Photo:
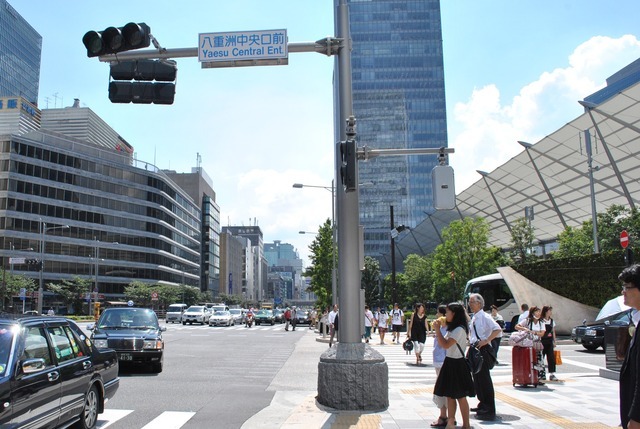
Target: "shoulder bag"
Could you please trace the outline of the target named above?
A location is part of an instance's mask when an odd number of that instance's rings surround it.
[[[467,353],[466,357],[460,345],[456,341],[456,344],[470,372],[475,375],[480,372],[483,364],[483,359],[482,355],[478,349],[474,346],[470,346]]]
[[[489,370],[493,369],[497,360],[495,351],[489,342],[483,347],[479,348],[479,350],[483,358],[485,364]],[[474,323],[473,325],[474,331],[478,340],[481,340]]]

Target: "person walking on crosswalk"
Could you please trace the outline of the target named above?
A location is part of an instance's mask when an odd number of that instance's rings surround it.
[[[391,317],[391,321],[393,340],[396,344],[400,344],[400,333],[402,328],[404,324],[404,315],[403,311],[399,308],[399,304],[395,302],[392,312]]]

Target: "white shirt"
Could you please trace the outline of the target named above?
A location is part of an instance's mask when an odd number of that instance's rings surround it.
[[[463,327],[460,326],[449,332],[447,332],[445,338],[454,338],[464,353],[467,345],[467,334]],[[446,350],[446,357],[458,359],[463,358],[465,354],[461,355],[460,349],[455,344],[447,349]]]
[[[529,310],[527,310],[520,315],[518,319],[518,324],[522,325],[523,322],[528,318],[529,314]]]
[[[366,310],[365,313],[364,327],[372,327],[373,325],[373,314],[370,310]]]
[[[385,311],[385,313],[380,313],[382,312],[378,313],[378,326],[384,328],[386,328],[388,323],[388,315]]]
[[[393,311],[392,309],[392,324],[395,325],[402,325],[402,318],[403,314],[402,310],[398,309],[394,309]]]
[[[470,324],[469,325],[469,331],[470,339],[471,343],[475,343],[476,341],[485,340],[489,337],[494,330],[501,330],[500,326],[495,322],[491,316],[482,310],[480,310],[474,314]],[[477,335],[475,334],[477,329]]]
[[[337,312],[336,312],[332,310],[329,314],[328,317],[328,323],[332,325],[334,324],[335,319]]]

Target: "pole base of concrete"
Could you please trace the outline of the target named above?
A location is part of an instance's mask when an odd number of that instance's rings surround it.
[[[318,366],[318,395],[317,399],[320,404],[339,410],[366,411],[380,411],[385,410],[389,407],[388,388],[388,367],[383,356],[367,344],[361,343],[338,343],[335,347],[328,349],[321,357]]]

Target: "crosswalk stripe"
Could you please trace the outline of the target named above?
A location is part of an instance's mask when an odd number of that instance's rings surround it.
[[[195,415],[195,412],[185,412],[169,411],[165,411],[157,417],[142,428],[143,429],[178,429],[181,427],[190,419]]]
[[[109,409],[105,409],[104,412],[98,415],[98,419],[96,427],[99,429],[104,429],[133,412],[134,410]]]

